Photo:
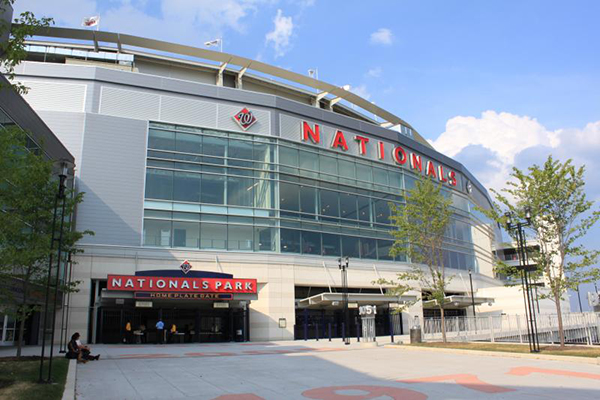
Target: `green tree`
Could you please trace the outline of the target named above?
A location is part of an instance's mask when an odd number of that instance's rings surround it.
[[[44,17],[40,19],[36,18],[34,14],[26,10],[16,17],[13,21],[7,20],[0,18],[0,68],[7,77],[13,90],[20,94],[27,94],[28,88],[20,82],[15,82],[15,67],[26,58],[25,42],[27,38],[31,36],[41,29],[49,27],[53,23],[53,19]],[[0,0],[0,17],[12,10],[12,6],[16,0]],[[3,85],[0,81],[0,90],[4,89]]]
[[[496,198],[496,202],[491,210],[482,210],[491,218],[505,226],[506,218],[503,211],[508,211],[521,220],[525,219],[524,210],[529,207],[531,214],[531,223],[528,231],[540,245],[539,251],[531,251],[527,254],[537,269],[532,274],[544,280],[548,288],[547,293],[541,292],[540,297],[552,300],[556,307],[561,348],[565,342],[561,305],[568,290],[575,290],[579,284],[592,281],[597,277],[598,271],[589,267],[597,262],[600,253],[596,250],[588,250],[579,241],[600,218],[600,211],[593,210],[594,202],[586,198],[584,177],[585,167],[576,168],[570,159],[563,163],[555,159],[550,155],[542,166],[533,165],[525,172],[513,167],[510,180],[506,183],[506,187],[499,192],[492,190]],[[497,271],[507,276],[519,276],[517,270],[500,263],[496,267]]]
[[[27,135],[17,126],[0,130],[0,297],[3,311],[14,316],[19,326],[17,356],[21,356],[21,346],[26,320],[33,312],[39,310],[39,306],[34,305],[34,298],[39,296],[46,284],[51,248],[52,225],[58,186],[58,182],[53,176],[53,162],[46,159],[39,151],[27,150]],[[79,232],[73,229],[73,222],[70,217],[76,205],[82,201],[83,193],[76,194],[68,188],[65,200],[65,220],[63,228],[62,247],[63,254],[81,252],[74,246],[82,236],[91,232]],[[62,282],[59,289],[64,293],[73,290],[75,283],[68,287]],[[58,262],[55,256],[53,272],[55,275]],[[58,221],[60,221],[61,206],[58,210]],[[61,223],[56,223],[57,232]]]
[[[398,274],[398,281],[379,281],[393,286],[391,293],[403,294],[409,290],[420,289],[425,300],[434,300],[440,310],[442,337],[446,343],[446,333],[444,312],[446,287],[451,282],[451,277],[446,277],[442,245],[452,214],[451,201],[442,194],[441,185],[435,183],[432,179],[422,176],[414,188],[407,193],[405,205],[399,206],[391,204],[392,214],[391,219],[396,229],[390,231],[396,240],[390,252],[392,256],[407,255],[412,263],[409,271]],[[410,282],[418,283],[417,287],[413,287]]]

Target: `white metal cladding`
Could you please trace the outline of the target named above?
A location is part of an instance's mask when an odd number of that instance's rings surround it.
[[[271,121],[270,112],[253,107],[249,107],[242,104],[233,105],[220,103],[218,106],[218,111],[217,128],[223,130],[253,133],[265,135],[271,135],[271,127],[270,129]],[[251,127],[244,131],[237,122],[236,122],[233,117],[244,108],[246,108],[253,113],[257,121]]]
[[[75,113],[69,112],[36,110],[37,113],[74,157],[76,166],[76,174],[78,175],[82,166],[81,153],[84,128],[85,113]]]
[[[157,94],[150,93],[139,90],[129,90],[103,86],[101,92],[100,108],[99,113],[102,114],[127,118],[146,120],[159,120],[159,110],[160,96]]]
[[[48,110],[59,111],[82,112],[84,111],[86,91],[87,86],[84,84],[76,84],[35,81],[21,81],[25,86],[29,87],[29,91],[24,97],[34,110]]]
[[[171,96],[161,96],[160,117],[161,121],[188,125],[215,128],[217,127],[217,105],[214,103]]]
[[[80,174],[80,191],[85,192],[84,200],[79,206],[77,221],[78,230],[89,229],[95,231],[95,236],[82,238],[81,243],[99,243],[112,245],[139,246],[142,231],[143,207],[143,195],[145,176],[146,142],[148,125],[145,121],[94,114],[86,114],[85,131],[82,155],[83,163]]]

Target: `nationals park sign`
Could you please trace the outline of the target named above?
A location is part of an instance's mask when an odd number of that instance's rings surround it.
[[[219,278],[172,277],[150,276],[126,275],[108,275],[107,289],[114,291],[153,292],[172,292],[215,293],[236,293],[257,294],[257,279]]]

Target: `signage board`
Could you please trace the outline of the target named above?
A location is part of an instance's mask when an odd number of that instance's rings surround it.
[[[198,293],[176,292],[136,292],[133,296],[137,299],[168,299],[191,300],[230,300],[234,297],[232,294],[222,293]]]
[[[135,306],[139,308],[152,308],[153,304],[152,301],[136,301]]]
[[[107,290],[113,291],[154,292],[183,292],[206,293],[246,293],[257,294],[257,279],[217,278],[172,277],[148,276],[116,275],[108,275]]]
[[[227,302],[214,302],[213,304],[213,308],[229,308],[229,303]]]

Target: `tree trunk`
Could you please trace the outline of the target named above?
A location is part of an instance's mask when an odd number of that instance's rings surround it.
[[[555,293],[555,301],[557,314],[558,328],[560,343],[560,347],[563,348],[565,347],[565,340],[563,324],[562,315],[561,309],[560,296]]]
[[[447,343],[446,335],[445,316],[443,307],[440,307],[441,317],[441,326],[443,343]]]
[[[17,342],[17,351],[16,355],[17,357],[21,357],[22,350],[23,334],[24,336],[25,325],[26,313],[23,306],[19,312],[18,314],[19,316],[19,331],[17,337],[16,336]]]

